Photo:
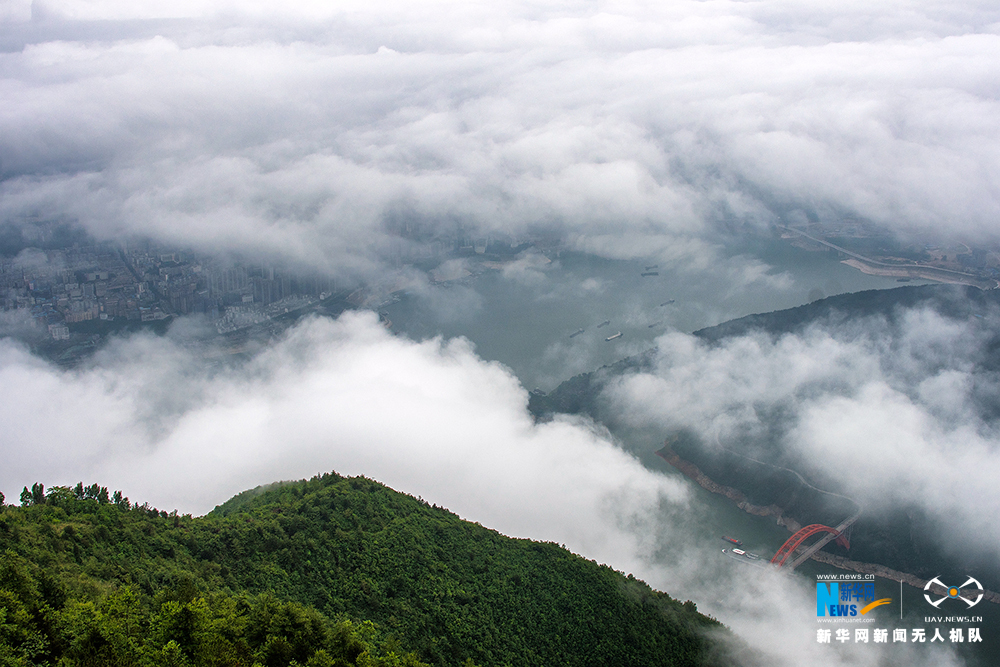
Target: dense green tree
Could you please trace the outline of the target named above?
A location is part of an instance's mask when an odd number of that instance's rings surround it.
[[[698,613],[692,602],[682,603],[636,579],[582,558],[554,544],[512,539],[367,479],[327,474],[307,481],[277,485],[241,494],[200,519],[133,504],[99,486],[51,487],[41,501],[0,513],[0,549],[8,550],[0,586],[0,654],[12,664],[108,665],[384,666],[449,665],[590,665],[594,664],[693,665],[724,663],[719,645],[706,637],[720,624]]]

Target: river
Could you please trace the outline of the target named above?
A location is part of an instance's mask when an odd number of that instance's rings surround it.
[[[821,296],[901,286],[895,278],[867,275],[839,262],[833,253],[804,251],[779,240],[754,238],[724,252],[711,266],[696,268],[683,261],[671,266],[654,258],[627,261],[606,259],[585,254],[563,252],[549,264],[485,271],[467,280],[412,294],[385,308],[397,331],[418,340],[437,335],[466,337],[473,342],[480,357],[500,362],[512,369],[525,387],[549,390],[565,379],[652,347],[655,338],[670,330],[689,332],[753,313],[774,311],[801,305]],[[604,339],[621,331],[621,337],[609,342]],[[582,327],[584,333],[570,337]]]

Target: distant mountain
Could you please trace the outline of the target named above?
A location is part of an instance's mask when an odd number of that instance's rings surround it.
[[[691,334],[713,344],[756,331],[774,336],[799,332],[812,325],[837,326],[849,321],[880,315],[891,325],[897,324],[899,315],[905,309],[924,306],[953,319],[968,319],[1000,305],[1000,290],[983,291],[973,287],[946,285],[925,285],[848,293],[822,299],[799,307],[760,314],[753,314],[696,331]],[[572,414],[587,414],[600,421],[597,397],[608,381],[625,374],[649,369],[655,357],[655,348],[592,371],[575,376],[563,382],[548,394],[533,393],[529,401],[529,409],[536,419],[546,419],[557,413]],[[983,360],[983,364],[1000,371],[1000,338],[989,359]]]
[[[717,621],[631,577],[568,552],[556,544],[509,538],[366,478],[326,474],[307,481],[276,484],[240,494],[203,517],[180,516],[137,505],[98,486],[24,490],[23,506],[0,509],[0,665],[371,665],[687,665],[732,664],[719,638],[728,634]]]
[[[852,320],[874,316],[884,317],[890,324],[896,324],[900,313],[905,309],[927,307],[946,317],[957,319],[968,319],[1000,304],[1000,290],[984,291],[974,287],[954,285],[935,284],[919,286],[908,286],[885,290],[872,290],[842,294],[815,301],[799,307],[766,313],[750,315],[696,331],[694,335],[709,341],[716,341],[745,334],[755,330],[775,335],[800,331],[809,325],[818,324],[833,326]]]

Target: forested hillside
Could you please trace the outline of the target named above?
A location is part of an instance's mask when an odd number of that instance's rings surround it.
[[[326,474],[308,481],[281,484],[240,494],[205,517],[180,516],[138,505],[99,486],[25,490],[21,506],[0,508],[0,665],[421,665],[682,665],[729,664],[719,643],[709,636],[725,632],[718,623],[636,579],[572,554],[555,544],[512,539],[367,479]]]

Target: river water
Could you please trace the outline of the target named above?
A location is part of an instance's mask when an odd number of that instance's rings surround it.
[[[481,358],[499,361],[512,369],[525,387],[550,390],[565,379],[653,347],[655,338],[670,330],[689,332],[745,315],[794,307],[824,295],[901,286],[895,278],[866,275],[839,262],[832,253],[803,251],[777,239],[753,239],[723,255],[709,267],[692,268],[689,262],[671,266],[654,258],[633,261],[611,260],[584,254],[563,252],[549,264],[512,265],[503,270],[488,270],[462,282],[439,286],[410,295],[385,308],[397,331],[418,340],[437,335],[464,336],[473,342]],[[604,339],[621,331],[621,337],[609,342]]]
[[[524,387],[549,391],[565,379],[648,349],[667,331],[689,332],[750,314],[795,307],[824,296],[873,289],[887,289],[902,286],[895,278],[866,275],[840,262],[833,253],[802,250],[780,240],[756,238],[723,252],[712,265],[694,268],[689,263],[667,264],[658,259],[614,260],[565,251],[547,262],[541,257],[485,271],[470,263],[475,276],[417,291],[384,308],[396,332],[418,340],[436,336],[464,336],[472,342],[481,358],[500,362],[512,370]],[[647,467],[690,483],[694,500],[692,512],[662,517],[663,539],[659,539],[653,555],[666,569],[682,570],[691,553],[717,555],[716,569],[747,567],[723,556],[721,535],[738,536],[748,549],[768,559],[791,534],[772,519],[748,515],[724,498],[697,487],[653,453],[663,445],[663,434],[640,430],[614,432],[620,445],[637,456]],[[904,617],[888,627],[924,627],[923,616],[938,613],[923,600],[922,591],[903,586]],[[974,610],[985,618],[984,634],[1000,626],[1000,611],[985,602]],[[724,621],[731,610],[726,599],[699,600],[704,609]],[[816,574],[837,570],[811,561],[800,566],[797,575],[814,583]],[[986,640],[974,653],[987,665],[998,659],[996,641]],[[879,579],[877,593],[899,602],[898,584]],[[609,342],[605,339],[619,332],[623,335]],[[684,585],[670,583],[671,592]]]

